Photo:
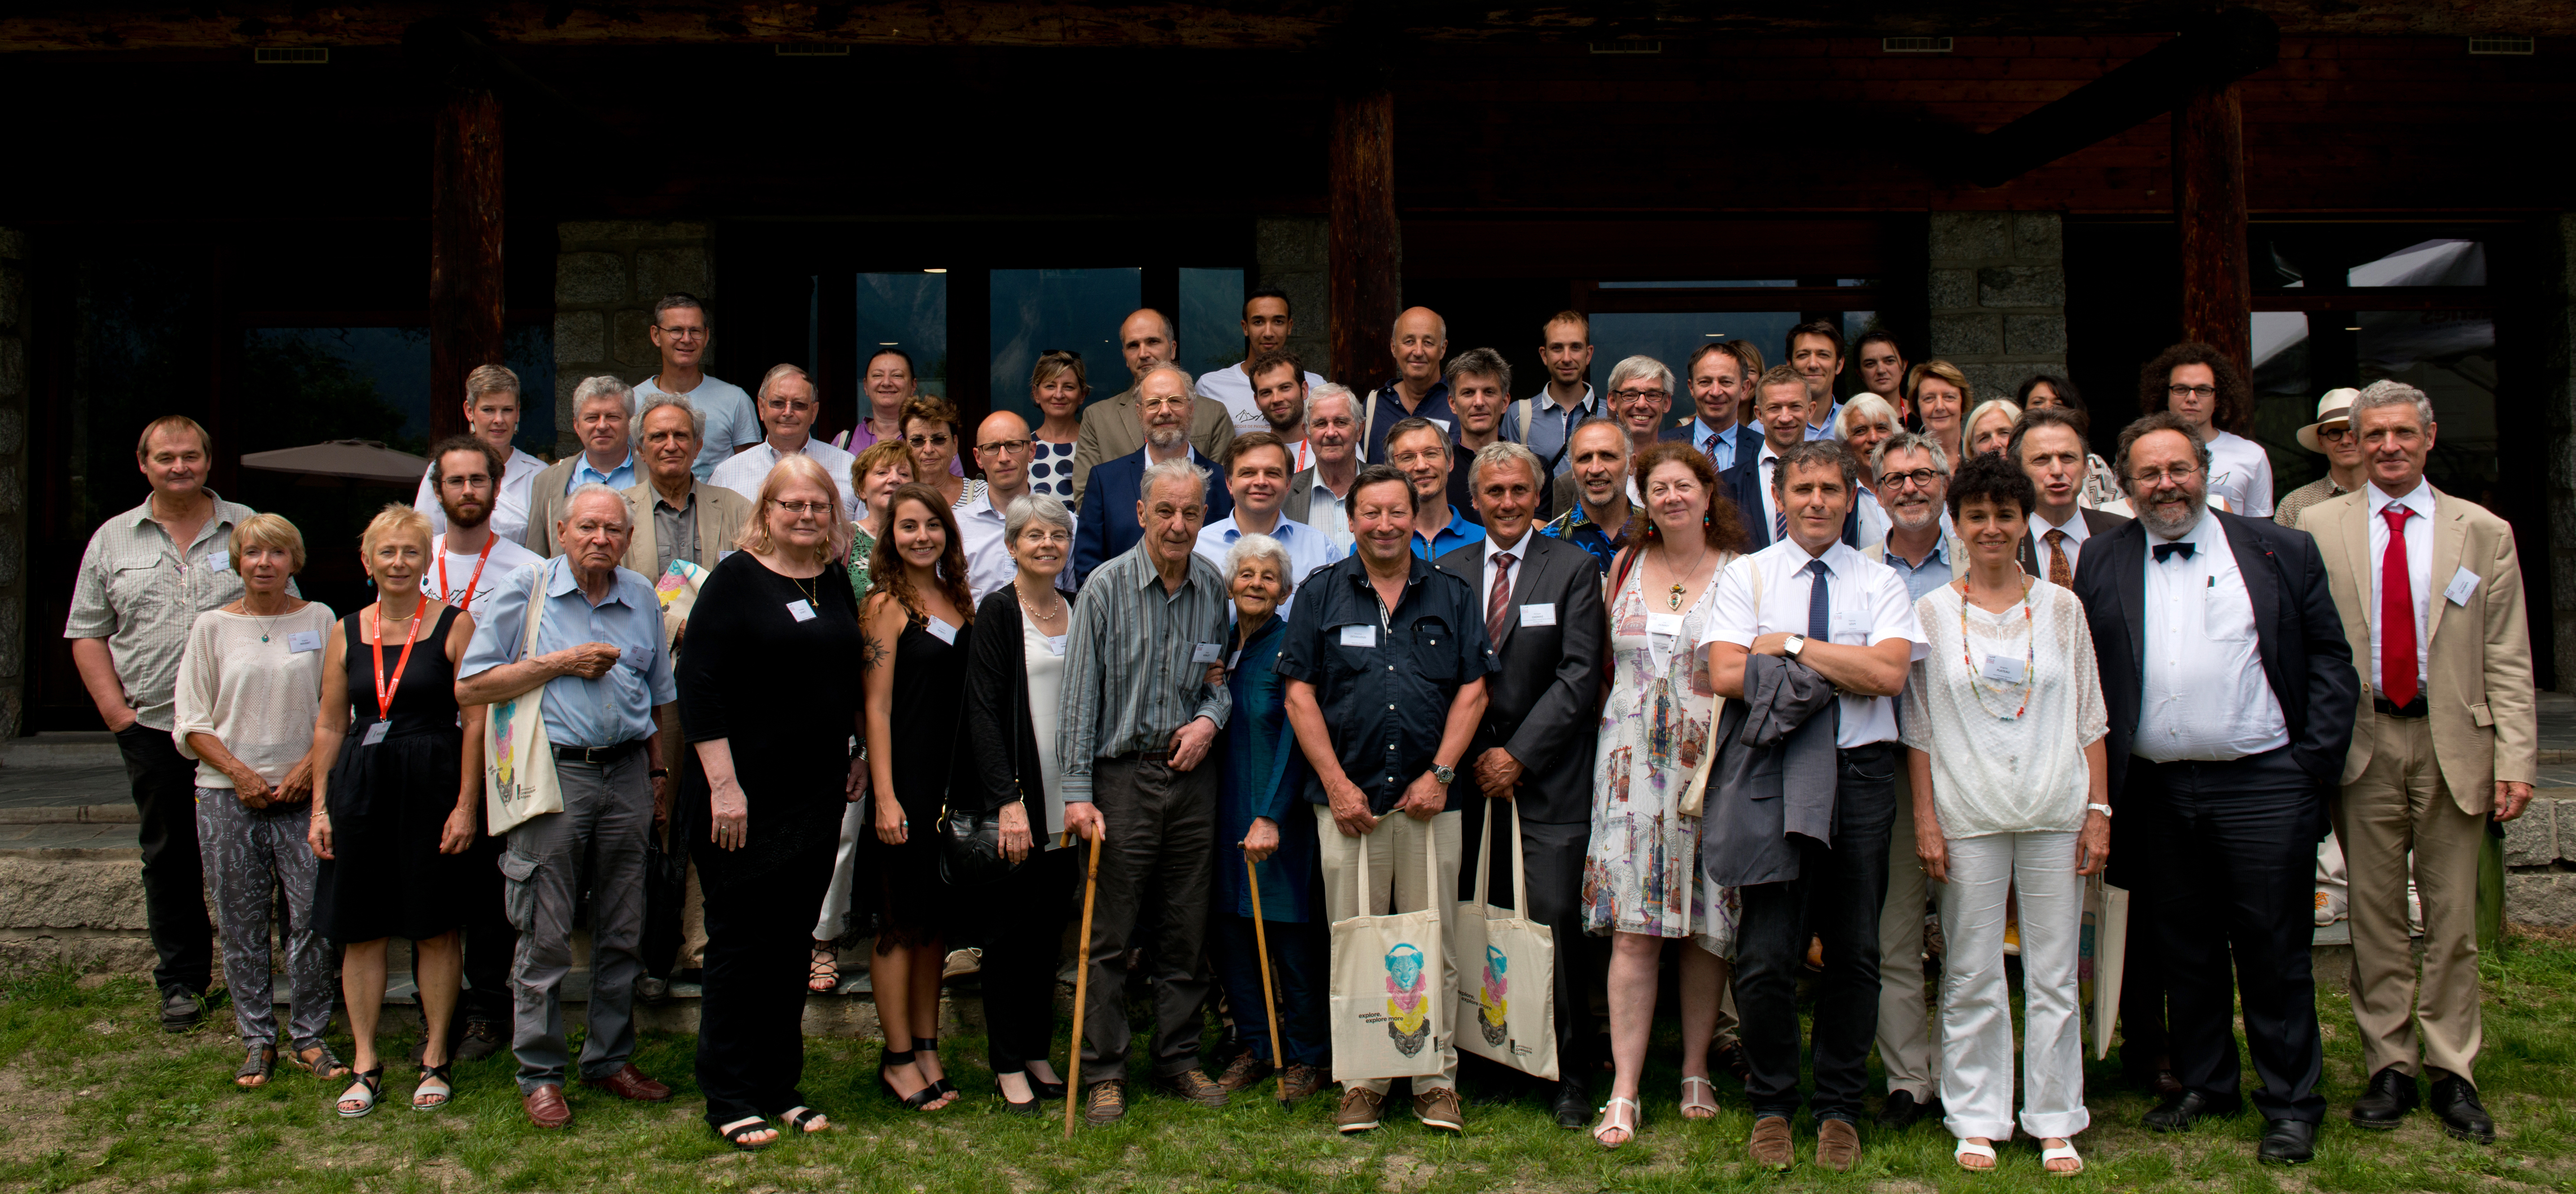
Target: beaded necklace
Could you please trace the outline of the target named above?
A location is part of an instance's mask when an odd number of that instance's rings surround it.
[[[1963,663],[1967,670],[1969,686],[1981,707],[2001,719],[2018,721],[2026,712],[2030,696],[2035,690],[2035,647],[2036,637],[2031,603],[2032,579],[2025,575],[2021,598],[2026,640],[2023,679],[2017,683],[2022,690],[2019,704],[2010,715],[1999,713],[1988,699],[1989,692],[2010,701],[2009,691],[2015,683],[1986,684],[1973,658],[1973,651],[1969,644],[1968,594],[1965,580],[1961,585],[1960,625]]]

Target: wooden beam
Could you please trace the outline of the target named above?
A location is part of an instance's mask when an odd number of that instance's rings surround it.
[[[2241,377],[2251,377],[2250,340],[2251,295],[2241,98],[2236,83],[2196,88],[2172,117],[2172,185],[2180,265],[2180,325],[2183,338],[2212,345],[2234,361]]]
[[[1373,78],[1348,90],[1336,100],[1329,152],[1328,281],[1332,378],[1362,393],[1390,370],[1388,339],[1401,304],[1401,233],[1394,200],[1393,159],[1393,95],[1385,80]]]
[[[431,212],[430,312],[431,368],[431,439],[467,431],[462,405],[466,376],[476,367],[505,359],[503,261],[504,188],[501,103],[492,92],[478,87],[452,89],[434,119]]]
[[[2278,60],[2280,32],[2272,18],[2254,9],[2239,7],[2223,10],[2141,56],[2119,66],[2073,92],[1969,142],[1963,159],[1966,177],[1980,187],[1999,187],[2026,172],[2108,139],[2168,112],[2195,90],[2231,81],[2272,66]]]

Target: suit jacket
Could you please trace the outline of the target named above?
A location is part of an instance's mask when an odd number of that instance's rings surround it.
[[[583,457],[577,451],[538,473],[531,483],[529,499],[529,520],[522,545],[547,559],[562,552],[554,537],[555,525],[561,518],[571,475]]]
[[[2536,704],[2516,543],[2508,523],[2480,505],[2436,491],[2425,693],[2437,764],[2457,806],[2473,816],[2490,812],[2496,781],[2532,782],[2536,777]],[[2371,627],[2377,616],[2371,585],[2379,562],[2370,554],[2369,499],[2366,490],[2322,501],[2302,512],[2299,529],[2313,534],[2355,663],[2369,668]],[[2355,729],[2339,780],[2346,785],[2358,780],[2372,759],[2375,738],[2367,728],[2376,676],[2360,676]],[[2442,592],[2463,567],[2479,579],[2465,603],[2452,603]]]
[[[699,552],[694,557],[675,552],[675,558],[687,558],[702,567],[712,569],[723,553],[731,550],[753,511],[754,502],[729,489],[693,480],[697,508]],[[658,542],[653,509],[657,496],[649,480],[623,491],[633,528],[631,543],[622,565],[652,580],[659,581]]]
[[[2252,605],[2262,670],[2284,715],[2292,758],[2324,791],[2339,782],[2352,738],[2359,690],[2352,652],[2317,543],[2305,532],[2213,509],[2204,516],[2221,520]],[[2122,792],[2141,711],[2145,665],[2144,576],[2148,554],[2146,529],[2134,520],[2088,542],[2077,563],[2074,591],[2085,607],[2096,651],[2109,722],[2106,748],[2110,790],[2116,800]],[[2114,843],[2115,866],[2123,851]]]
[[[2112,513],[2079,507],[2082,519],[2088,530],[2087,545],[2132,520]],[[2021,539],[2017,557],[2021,568],[2028,575],[2045,578],[2048,570],[2034,547],[2034,536],[2026,533]],[[1954,565],[1964,571],[1966,562],[1963,556],[1954,557]],[[2035,517],[2029,521],[2033,530],[2039,528]],[[2075,554],[2079,563],[2084,553],[2080,550]]]
[[[1739,423],[1729,429],[1735,445],[1735,460],[1740,462],[1750,454],[1757,454],[1764,437],[1759,429],[1751,425]],[[1693,412],[1686,415],[1683,422],[1666,428],[1658,433],[1658,441],[1678,441],[1696,444],[1698,439],[1698,415]]]
[[[1311,493],[1315,482],[1316,468],[1310,467],[1292,475],[1288,483],[1288,492],[1283,504],[1283,516],[1291,521],[1306,523],[1310,522],[1308,515],[1312,507]]]
[[[1084,491],[1078,516],[1073,565],[1077,589],[1094,569],[1125,552],[1142,538],[1142,527],[1134,514],[1146,461],[1142,448],[1135,452],[1103,463],[1094,472],[1094,484]],[[1234,506],[1229,491],[1214,467],[1204,461],[1193,461],[1210,472],[1204,521],[1213,522],[1229,517]]]
[[[1751,655],[1745,666],[1745,699],[1726,701],[1716,736],[1719,751],[1712,764],[1703,807],[1701,872],[1712,882],[1729,887],[1798,879],[1801,850],[1788,836],[1795,833],[1830,845],[1833,813],[1838,796],[1836,737],[1840,718],[1834,686],[1805,664],[1773,656]]]
[[[1139,452],[1146,445],[1136,389],[1132,387],[1105,401],[1094,403],[1083,411],[1073,459],[1074,506],[1079,510],[1090,472],[1102,463]],[[1224,404],[1194,393],[1193,415],[1188,434],[1189,441],[1208,462],[1221,462],[1235,434],[1231,416]]]
[[[1588,824],[1592,816],[1598,696],[1608,632],[1599,571],[1588,552],[1568,542],[1532,533],[1524,547],[1527,558],[1516,563],[1501,636],[1492,646],[1502,666],[1488,680],[1485,716],[1459,769],[1461,781],[1475,787],[1471,762],[1498,745],[1524,764],[1526,773],[1516,792],[1521,819],[1531,823]],[[1482,608],[1487,597],[1483,573],[1488,543],[1481,541],[1454,549],[1434,562],[1435,567],[1465,580]],[[1554,604],[1555,625],[1522,626],[1523,606]]]
[[[1762,439],[1757,435],[1749,442],[1739,437],[1735,466],[1720,474],[1719,487],[1735,504],[1750,538],[1744,553],[1749,555],[1769,546],[1773,540],[1763,501],[1763,491],[1768,483],[1759,466]],[[1859,544],[1859,523],[1856,499],[1852,510],[1847,513],[1842,540],[1857,548]]]

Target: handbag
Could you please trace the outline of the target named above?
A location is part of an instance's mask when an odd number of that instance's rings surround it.
[[[959,811],[944,800],[936,825],[939,874],[942,882],[953,887],[968,888],[993,884],[1015,872],[1020,864],[1011,862],[1002,851],[1000,809],[977,812]],[[1009,733],[1014,781],[1017,786],[1019,736],[1015,729]],[[1024,665],[1014,684],[1013,711],[1018,710],[1026,672]],[[1042,836],[1033,823],[1032,838]],[[1019,794],[1025,808],[1025,791]],[[1033,849],[1042,846],[1042,842],[1033,842]],[[961,702],[960,719],[964,716]]]
[[[1330,925],[1330,1028],[1335,1081],[1435,1076],[1443,1072],[1442,1052],[1450,1040],[1452,997],[1443,988],[1449,977],[1441,917],[1434,905],[1418,911],[1373,915],[1363,912]],[[1358,845],[1357,881],[1363,910],[1371,889],[1366,842]],[[1420,825],[1427,873],[1435,877],[1439,870],[1429,824]]]
[[[1689,783],[1676,802],[1675,810],[1678,815],[1696,818],[1704,816],[1705,792],[1719,747],[1719,728],[1728,700],[1721,696],[1713,702],[1708,725],[1708,737]],[[1760,615],[1763,581],[1758,566],[1747,558],[1748,578],[1752,595],[1752,611],[1756,627],[1760,626]],[[1721,561],[1718,575],[1721,579],[1724,568],[1732,561]],[[1714,577],[1711,584],[1719,583]]]
[[[1526,859],[1517,801],[1488,799],[1476,871],[1474,898],[1460,903],[1455,921],[1462,980],[1471,973],[1480,977],[1473,990],[1463,980],[1457,993],[1459,1021],[1476,1029],[1457,1033],[1457,1047],[1544,1080],[1559,1079],[1553,997],[1555,956],[1552,926],[1527,918]],[[1512,909],[1496,909],[1489,903],[1493,824],[1503,807],[1509,807],[1515,823],[1513,839],[1514,901]]]
[[[496,837],[535,816],[565,811],[562,794],[542,716],[544,683],[528,691],[485,707],[484,742],[485,830]],[[529,569],[532,579],[526,615],[527,629],[521,659],[533,656],[544,611],[544,588],[550,565]]]

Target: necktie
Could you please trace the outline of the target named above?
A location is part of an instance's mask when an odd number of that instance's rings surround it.
[[[1830,571],[1821,559],[1810,561],[1805,570],[1813,575],[1809,604],[1807,638],[1829,643],[1830,601],[1829,577]]]
[[[2409,705],[2418,695],[2416,640],[2409,560],[2403,525],[2411,510],[2393,503],[2381,511],[2389,526],[2389,540],[2382,561],[2380,616],[2381,641],[2379,686],[2385,699],[2397,706]]]
[[[2063,546],[2066,535],[2062,529],[2051,528],[2045,535],[2051,553],[2048,567],[2048,582],[2060,587],[2071,587],[2071,567],[2068,563]]]
[[[1495,576],[1489,598],[1487,614],[1488,646],[1498,644],[1503,632],[1511,588],[1510,571],[1515,559],[1512,553],[1506,552],[1494,555]]]
[[[1778,505],[1778,498],[1775,493],[1772,500],[1775,507],[1772,519],[1772,540],[1776,542],[1786,539],[1786,523],[1785,508]],[[1779,458],[1771,457],[1762,461],[1765,473],[1763,480],[1767,493],[1774,492],[1770,489],[1771,473],[1775,471]],[[1821,561],[1815,562],[1821,567]]]
[[[2194,556],[2195,545],[2188,542],[2156,544],[2152,549],[2153,560],[2161,564],[2177,553],[2187,561]]]

